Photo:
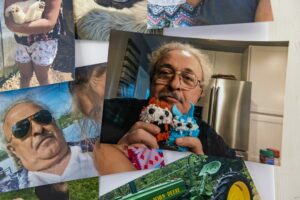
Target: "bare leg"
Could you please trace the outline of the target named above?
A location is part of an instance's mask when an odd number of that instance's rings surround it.
[[[19,63],[17,62],[18,67],[20,72],[20,88],[22,88],[29,87],[30,83],[33,73],[33,68],[31,60],[29,63]]]
[[[34,71],[36,75],[38,81],[40,85],[46,85],[50,84],[48,72],[49,72],[49,69],[51,65],[47,66],[41,66],[34,64],[33,63],[34,69]]]

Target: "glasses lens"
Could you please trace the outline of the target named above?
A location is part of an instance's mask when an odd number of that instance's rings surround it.
[[[197,85],[197,81],[198,81],[195,74],[188,72],[184,72],[184,70],[181,74],[182,82],[183,82],[185,87],[188,88],[192,88],[196,86]]]
[[[30,121],[27,119],[23,119],[25,120],[22,120],[18,122],[12,127],[12,131],[13,135],[17,138],[21,138],[25,137],[29,130],[30,126]]]
[[[156,80],[159,81],[168,81],[172,79],[174,75],[174,71],[171,69],[169,68],[163,67],[159,69],[158,70],[156,73]]]
[[[51,123],[53,118],[52,117],[51,113],[47,110],[40,110],[40,111],[35,114],[34,113],[33,120],[41,124],[45,124],[46,125]]]

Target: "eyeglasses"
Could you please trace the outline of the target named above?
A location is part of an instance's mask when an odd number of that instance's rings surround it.
[[[51,123],[53,119],[52,115],[51,114],[48,110],[41,110],[26,118],[19,121],[14,125],[12,127],[12,133],[14,136],[15,137],[20,139],[25,137],[28,133],[31,126],[31,120],[33,120],[38,123],[43,125],[47,125]],[[9,142],[13,139],[11,138]]]
[[[169,67],[161,67],[157,69],[154,75],[154,80],[156,84],[168,84],[174,79],[175,75],[179,75],[181,82],[181,88],[184,89],[188,90],[193,89],[198,85],[199,85],[201,89],[202,87],[203,86],[201,82],[193,72],[189,71],[175,71],[173,68]]]

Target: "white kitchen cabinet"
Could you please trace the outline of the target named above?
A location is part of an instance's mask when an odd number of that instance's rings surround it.
[[[240,53],[227,52],[217,51],[203,50],[202,52],[206,54],[208,57],[213,67],[213,74],[220,74],[233,75],[238,79],[236,80],[241,80],[241,73],[242,59],[243,55]]]
[[[243,57],[244,65],[242,70],[243,77],[247,80],[252,82],[251,112],[278,115],[283,116],[283,110],[285,89],[286,75],[287,57],[288,47],[282,47],[254,46],[250,46],[245,52]]]
[[[251,161],[259,161],[259,150],[262,149],[270,148],[274,148],[281,151],[282,135],[282,130],[283,118],[281,117],[269,115],[257,114],[252,114],[254,113],[250,114],[250,123],[249,150],[249,154],[248,159]]]

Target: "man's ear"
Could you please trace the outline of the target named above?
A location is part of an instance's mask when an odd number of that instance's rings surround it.
[[[12,146],[12,144],[7,144],[6,147],[9,152],[15,155],[15,147]]]

